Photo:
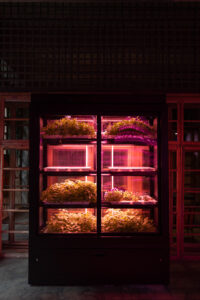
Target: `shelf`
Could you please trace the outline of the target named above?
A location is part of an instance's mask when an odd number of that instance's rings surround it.
[[[102,201],[102,207],[107,208],[152,208],[157,206],[158,205],[157,201],[143,201],[131,202],[127,201],[121,202],[108,202]]]
[[[127,202],[129,201],[123,202],[108,202],[102,201],[101,205],[103,209],[104,208],[152,208],[157,206],[159,204],[155,201],[148,201],[134,202]],[[96,208],[97,206],[97,204],[95,203],[83,202],[72,202],[58,203],[54,203],[40,202],[40,206],[48,208]]]
[[[90,171],[92,170],[88,171],[86,170],[80,171],[74,171],[76,170],[71,171],[67,171],[61,170],[63,171],[59,170],[61,171],[53,170],[49,171],[45,170],[40,170],[40,174],[42,174],[48,176],[95,176],[97,175],[96,171]]]
[[[96,208],[97,206],[97,204],[96,203],[82,202],[70,202],[58,203],[54,203],[40,202],[40,206],[48,208]]]
[[[57,135],[53,136],[42,136],[43,141],[47,143],[52,145],[65,144],[96,144],[97,140],[96,138],[78,137],[74,137],[68,136],[70,137],[65,137]]]
[[[86,172],[84,171],[88,172],[90,171],[91,173],[91,168],[89,167],[76,167],[70,166],[72,167],[62,166],[52,166],[50,167],[45,167],[44,170],[46,172]]]
[[[103,171],[102,169],[102,175],[110,175],[127,176],[133,175],[136,176],[155,176],[157,173],[157,169],[149,167],[109,167],[110,170],[108,171]]]
[[[155,146],[156,144],[156,140],[154,139],[149,138],[147,141],[135,141],[130,138],[132,137],[125,139],[127,138],[120,139],[122,138],[106,138],[102,137],[102,144],[129,144],[137,146]]]

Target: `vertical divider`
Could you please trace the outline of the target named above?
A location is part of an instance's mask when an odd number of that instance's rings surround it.
[[[98,114],[97,117],[97,233],[100,237],[101,231],[101,115]]]

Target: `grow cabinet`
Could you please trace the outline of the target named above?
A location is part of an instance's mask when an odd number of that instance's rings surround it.
[[[156,97],[150,98],[130,96],[109,96],[33,95],[31,105],[30,149],[31,153],[30,188],[30,205],[29,282],[33,284],[81,284],[150,282],[157,283],[167,283],[169,274],[168,215],[167,160],[167,123],[165,102],[163,97]]]

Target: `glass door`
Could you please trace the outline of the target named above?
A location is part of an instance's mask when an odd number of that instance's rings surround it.
[[[54,233],[61,234],[92,234],[97,232],[97,190],[96,186],[97,176],[97,120],[96,116],[86,115],[82,116],[78,115],[56,116],[40,118],[40,204],[39,232],[45,234],[50,234]]]
[[[158,209],[159,205],[158,182],[158,156],[157,135],[158,119],[154,116],[113,116],[77,115],[58,116],[44,116],[40,120],[40,181],[39,220],[39,233],[44,234],[90,234],[114,235],[142,233],[155,233],[159,231],[159,214]]]
[[[159,215],[158,214],[158,185],[157,178],[158,174],[157,161],[157,118],[152,117],[136,116],[103,116],[101,120],[102,124],[102,147],[101,151],[102,155],[102,163],[101,182],[102,186],[101,203],[101,222],[102,234],[122,234],[158,232]]]

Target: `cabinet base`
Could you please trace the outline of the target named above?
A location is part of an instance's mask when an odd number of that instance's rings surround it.
[[[66,250],[65,253],[50,253],[48,252],[32,256],[29,261],[29,283],[35,285],[76,285],[121,284],[147,283],[168,284],[169,280],[169,262],[166,258],[164,249],[156,250],[152,248],[150,252],[148,249],[131,249],[127,250],[121,249],[93,249],[83,250],[76,249],[72,250]]]

